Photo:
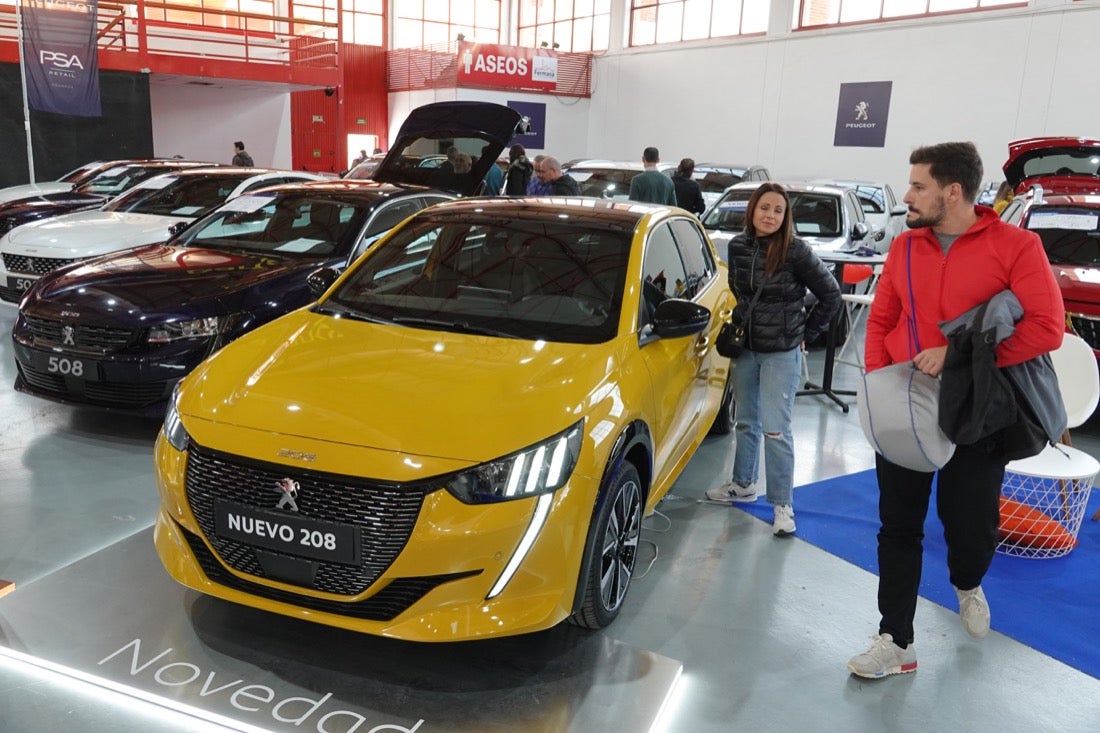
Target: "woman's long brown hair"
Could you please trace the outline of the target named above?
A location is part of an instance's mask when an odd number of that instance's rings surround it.
[[[763,195],[770,192],[780,194],[784,201],[784,215],[779,229],[768,238],[768,245],[765,263],[765,271],[768,276],[773,275],[786,260],[790,244],[793,237],[793,222],[789,196],[785,188],[780,184],[772,182],[765,182],[755,190],[748,201],[745,220],[745,232],[748,237],[755,239],[757,235],[753,223],[755,209]]]

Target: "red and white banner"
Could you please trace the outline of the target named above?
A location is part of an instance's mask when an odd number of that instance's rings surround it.
[[[458,83],[519,89],[555,90],[557,83],[557,52],[549,49],[537,49],[489,44],[458,42]]]

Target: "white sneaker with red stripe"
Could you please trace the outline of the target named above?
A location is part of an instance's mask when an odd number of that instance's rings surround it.
[[[884,633],[873,637],[873,642],[869,650],[852,658],[848,663],[848,668],[852,674],[866,678],[880,678],[890,675],[916,672],[917,664],[914,645],[910,644],[904,649],[896,645],[891,634]]]

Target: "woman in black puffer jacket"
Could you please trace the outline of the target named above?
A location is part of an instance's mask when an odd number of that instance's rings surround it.
[[[777,535],[794,534],[795,527],[792,503],[794,459],[791,416],[802,373],[802,343],[823,333],[841,305],[840,288],[834,275],[803,240],[794,237],[789,198],[783,186],[771,182],[760,185],[748,202],[744,232],[730,241],[728,253],[730,287],[739,298],[735,315],[745,322],[745,350],[734,362],[733,385],[736,402],[736,446],[732,481],[705,493],[709,501],[724,503],[756,501],[760,442],[764,442],[766,499],[774,506],[773,532]],[[818,304],[808,316],[803,304],[807,289],[817,297]]]

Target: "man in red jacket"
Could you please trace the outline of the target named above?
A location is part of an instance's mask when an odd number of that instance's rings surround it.
[[[984,173],[980,157],[972,142],[953,142],[918,148],[911,154],[910,186],[905,198],[909,230],[893,240],[868,318],[865,357],[867,371],[911,359],[922,372],[938,377],[943,367],[948,343],[938,324],[956,317],[1010,288],[1025,309],[1012,334],[995,348],[997,367],[1021,363],[1060,346],[1064,329],[1064,308],[1059,290],[1038,235],[1002,222],[992,209],[973,204]],[[871,678],[916,671],[913,625],[921,573],[923,527],[935,475],[898,466],[876,454],[881,527],[878,536],[880,626],[869,650],[850,659],[848,669],[858,676]],[[992,560],[998,535],[1000,493],[1006,463],[996,435],[969,445],[959,445],[950,461],[938,472],[937,511],[944,525],[950,577],[958,595],[963,626],[972,637],[981,639],[989,630],[990,612],[980,584]]]

